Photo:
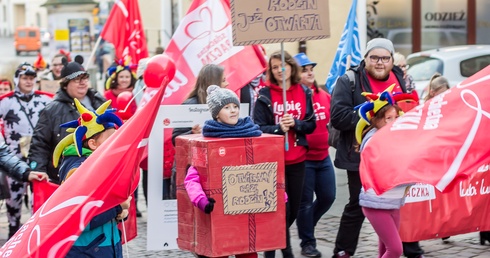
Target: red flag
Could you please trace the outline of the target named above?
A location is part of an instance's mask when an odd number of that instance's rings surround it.
[[[140,59],[148,57],[148,52],[146,40],[137,0],[119,0],[115,2],[104,27],[101,33],[101,37],[114,45],[117,59],[121,59],[126,56],[131,56],[131,63],[138,63]]]
[[[181,104],[192,90],[201,67],[208,63],[219,64],[225,68],[225,75],[229,84],[228,89],[236,91],[241,88],[264,71],[267,65],[263,52],[259,45],[247,46],[233,46],[232,25],[229,1],[223,0],[212,1],[200,0],[194,0],[191,5],[186,15],[181,21],[172,38],[165,52],[174,60],[177,70],[174,78],[169,84],[165,93],[164,104]],[[165,129],[164,148],[171,151],[172,145],[170,140],[172,129]],[[155,90],[151,88],[147,88],[140,104],[145,105]],[[166,154],[164,168],[172,167],[173,159]]]
[[[181,104],[194,86],[198,74],[203,65],[210,63],[222,65],[225,69],[226,80],[231,84],[227,87],[234,91],[241,88],[266,69],[267,63],[261,51],[258,46],[233,46],[232,25],[229,1],[221,0],[214,1],[194,0],[191,5],[186,15],[181,21],[172,38],[165,52],[175,61],[177,69],[175,77],[169,84],[165,93],[164,104]]]
[[[41,207],[0,250],[0,256],[21,257],[64,257],[92,217],[125,201],[138,185],[140,173],[137,169],[143,148],[147,141],[164,92],[163,86],[144,108],[140,110],[86,160],[70,178],[56,190],[52,196]]]
[[[365,189],[373,188],[378,194],[399,185],[410,183],[424,183],[433,185],[442,192],[448,191],[461,180],[467,178],[483,168],[487,168],[490,163],[490,149],[485,143],[490,142],[490,135],[487,130],[490,126],[490,89],[488,85],[490,81],[490,66],[447,91],[435,97],[421,106],[416,107],[399,118],[395,122],[384,127],[374,135],[361,154],[360,174],[362,184]]]

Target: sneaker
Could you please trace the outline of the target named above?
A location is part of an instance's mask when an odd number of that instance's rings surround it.
[[[312,245],[307,245],[303,247],[302,248],[301,253],[303,256],[310,257],[321,257],[322,254]]]
[[[351,256],[347,253],[344,251],[340,251],[332,257],[337,258],[350,258]]]

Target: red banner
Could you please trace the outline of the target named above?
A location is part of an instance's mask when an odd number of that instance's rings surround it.
[[[137,64],[139,60],[148,56],[148,52],[146,39],[137,0],[119,0],[115,2],[101,33],[101,37],[114,45],[115,49],[116,58],[120,59],[130,55],[132,63]]]
[[[0,257],[16,257],[20,258],[27,257],[63,257],[69,250],[89,221],[96,215],[125,201],[138,185],[140,174],[137,168],[142,154],[142,148],[146,143],[165,89],[161,88],[154,97],[143,109],[139,111],[86,160],[70,178],[56,190],[53,194],[27,222],[19,229],[15,235],[0,248]]]
[[[463,180],[476,174],[479,168],[490,163],[490,149],[486,143],[490,142],[490,86],[490,66],[422,105],[416,107],[377,132],[367,144],[361,154],[360,175],[364,189],[373,189],[379,194],[399,185],[414,183],[423,183],[433,185],[441,192],[449,192]]]
[[[188,94],[193,88],[198,74],[203,65],[210,63],[222,65],[225,69],[225,76],[230,84],[228,88],[234,91],[241,88],[266,69],[267,63],[261,51],[258,46],[233,46],[232,25],[229,2],[224,0],[209,1],[203,0],[194,0],[191,5],[186,15],[181,21],[165,52],[175,61],[177,69],[174,79],[169,84],[165,93],[164,104],[179,104],[183,102]]]
[[[490,231],[490,210],[489,206],[490,190],[490,174],[489,169],[490,163],[480,167],[475,175],[470,179],[459,182],[452,190],[446,193],[442,193],[436,190],[431,185],[416,185],[412,187],[408,193],[405,205],[401,209],[400,236],[404,242],[412,242],[429,239],[439,238],[477,231]]]

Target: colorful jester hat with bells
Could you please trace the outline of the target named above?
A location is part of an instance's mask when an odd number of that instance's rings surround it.
[[[107,71],[108,78],[105,85],[107,91],[108,89],[109,91],[112,82],[115,81],[118,73],[124,70],[127,70],[131,72],[131,76],[133,76],[136,80],[136,73],[133,71],[136,70],[138,66],[137,64],[131,64],[131,59],[128,55],[123,61],[123,59],[117,60],[114,62],[118,65],[114,66],[111,66]]]
[[[60,125],[60,127],[68,127],[67,132],[72,132],[59,142],[56,147],[53,154],[53,163],[54,167],[58,167],[59,160],[65,148],[72,144],[75,144],[75,148],[77,152],[78,156],[82,156],[82,151],[83,141],[92,137],[97,134],[102,132],[110,128],[119,128],[122,124],[121,119],[113,113],[113,110],[106,110],[111,103],[110,99],[104,103],[94,112],[90,111],[81,104],[78,99],[74,99],[78,112],[82,115],[77,119]]]
[[[361,94],[367,98],[366,102],[355,107],[358,112],[360,119],[357,124],[355,133],[356,141],[360,144],[362,140],[362,134],[364,129],[371,124],[371,120],[380,109],[387,105],[393,105],[398,102],[407,101],[409,100],[418,102],[418,97],[416,93],[396,93],[392,94],[393,88],[395,87],[395,83],[379,94],[375,94],[367,92],[364,92]],[[399,115],[401,115],[404,113],[400,110]]]

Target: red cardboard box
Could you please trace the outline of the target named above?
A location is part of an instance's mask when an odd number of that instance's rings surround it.
[[[179,248],[210,257],[224,256],[285,248],[286,232],[285,211],[284,144],[283,136],[265,134],[260,137],[244,138],[207,138],[200,135],[187,135],[176,138],[176,161],[177,172],[176,176],[178,212],[178,237],[177,241]],[[208,197],[213,197],[216,201],[212,214],[206,214],[191,203],[184,186],[187,165],[195,166],[199,173],[202,187]]]

